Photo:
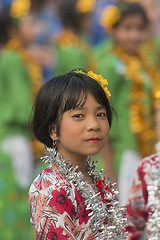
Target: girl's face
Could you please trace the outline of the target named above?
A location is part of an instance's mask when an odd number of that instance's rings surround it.
[[[71,109],[63,114],[62,119],[60,126],[60,132],[58,137],[56,137],[57,143],[56,145],[58,152],[62,153],[63,157],[68,157],[72,159],[80,159],[84,158],[85,159],[90,155],[95,155],[100,152],[103,147],[108,139],[109,131],[109,125],[105,108],[98,103],[92,95],[88,93],[87,99],[84,105],[79,107],[75,109]],[[51,133],[51,137],[54,138],[55,134],[54,132],[53,135]]]
[[[137,54],[137,50],[138,51],[141,44],[147,39],[148,33],[148,27],[144,25],[144,21],[142,17],[138,15],[132,15],[134,16],[129,16],[124,18],[119,24],[117,27],[112,30],[112,35],[117,44],[119,44],[119,46],[123,48],[124,51],[129,54]]]
[[[34,17],[30,14],[31,15],[24,16],[20,21],[19,25],[18,34],[19,38],[24,45],[26,46],[32,43],[35,39],[36,35],[36,30],[35,32],[36,27],[35,25],[35,21]]]

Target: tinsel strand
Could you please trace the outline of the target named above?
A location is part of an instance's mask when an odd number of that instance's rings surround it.
[[[63,159],[62,155],[57,152],[55,148],[47,148],[48,152],[48,156],[42,157],[43,161],[49,163],[48,167],[50,168],[54,165],[58,167],[59,172],[69,181],[74,184],[77,189],[85,200],[86,210],[90,210],[90,228],[94,236],[99,240],[106,240],[106,239],[110,240],[112,239],[123,240],[126,238],[127,234],[125,230],[127,220],[125,216],[125,207],[118,207],[118,190],[113,188],[114,184],[112,184],[107,174],[104,175],[96,169],[96,163],[89,158],[87,162],[86,171],[90,177],[91,176],[95,183],[100,180],[104,180],[104,184],[110,191],[104,189],[105,193],[104,192],[105,197],[106,207],[104,207],[100,193],[98,191],[98,187],[94,184],[95,191],[91,188],[89,184],[84,180],[84,175],[81,171],[76,172],[78,166],[73,166],[67,159]],[[107,221],[107,224],[104,222]]]
[[[159,240],[160,238],[160,142],[156,145],[158,154],[159,167],[158,168],[153,164],[151,168],[151,175],[153,180],[151,184],[147,186],[148,194],[148,207],[150,207],[150,211],[147,224],[147,231],[148,231],[150,236],[150,240]]]

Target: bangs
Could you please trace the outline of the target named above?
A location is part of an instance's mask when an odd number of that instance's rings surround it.
[[[87,97],[88,93],[91,93],[99,104],[107,108],[108,102],[108,101],[104,92],[101,87],[96,81],[92,79],[87,76],[85,76],[85,81],[83,80],[84,76],[81,76],[82,78],[80,81],[80,75],[79,73],[78,77],[74,75],[71,82],[70,80],[64,92],[63,99],[61,107],[62,113],[63,113],[72,109],[74,109],[85,104]]]
[[[72,109],[74,109],[85,104],[87,97],[87,93],[88,93],[87,89],[82,83],[82,82],[76,80],[76,76],[72,81],[68,83],[68,85],[64,94],[62,111],[63,113]]]

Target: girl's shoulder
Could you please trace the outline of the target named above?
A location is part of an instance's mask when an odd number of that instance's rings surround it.
[[[14,57],[16,58],[20,55],[15,51],[10,49],[4,48],[1,52],[1,56],[10,57]]]
[[[144,173],[150,174],[150,171],[151,173],[153,167],[157,168],[158,170],[160,167],[160,161],[159,157],[157,153],[153,154],[144,158],[140,163],[138,169],[139,174],[143,172]]]
[[[120,59],[117,56],[114,52],[114,44],[108,40],[104,43],[102,43],[99,47],[98,45],[94,51],[94,55],[96,60],[96,64],[97,70],[98,72],[104,75],[106,74],[110,77],[112,77],[112,74],[119,76],[124,75],[126,72],[126,64]]]
[[[35,189],[38,191],[45,191],[45,190],[50,188],[55,189],[57,189],[64,185],[65,186],[71,187],[71,185],[69,181],[67,181],[67,179],[58,172],[59,171],[51,168],[47,168],[38,174],[38,175],[33,181],[30,189],[34,188]]]
[[[117,59],[117,58],[113,51],[114,45],[113,41],[110,39],[108,39],[104,41],[93,47],[93,51],[95,55],[97,58],[98,59],[108,59],[108,55],[111,59]]]
[[[13,50],[7,49],[5,49],[1,51],[1,55],[0,58],[1,64],[6,63],[6,64],[9,63],[14,64],[14,65],[18,63],[22,62],[22,61],[21,57],[19,53]],[[8,67],[10,67],[9,65]]]

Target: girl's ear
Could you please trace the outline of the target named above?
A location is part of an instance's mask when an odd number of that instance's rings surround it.
[[[56,128],[56,125],[54,124],[52,124],[49,129],[50,135],[50,137],[54,140],[58,140]]]

